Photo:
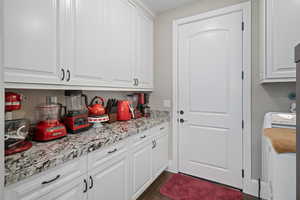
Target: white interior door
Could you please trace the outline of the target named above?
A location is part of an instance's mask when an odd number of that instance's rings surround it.
[[[242,95],[242,80],[241,76],[242,68],[243,38],[241,26],[242,22],[242,12],[231,12],[226,14],[210,17],[203,18],[180,26],[178,33],[179,37],[178,50],[179,55],[178,59],[179,85],[179,109],[185,111],[180,117],[186,121],[179,124],[179,167],[181,172],[240,188],[242,188]]]

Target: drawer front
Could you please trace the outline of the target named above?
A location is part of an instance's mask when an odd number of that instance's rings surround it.
[[[91,153],[88,156],[88,170],[91,170],[97,167],[98,167],[104,163],[119,156],[121,154],[125,153],[127,150],[127,146],[131,144],[130,143],[129,140],[125,140],[123,141],[118,143],[107,147]]]
[[[42,173],[31,177],[25,180],[7,187],[5,190],[5,200],[33,200],[38,199],[42,196],[47,194],[63,186],[76,178],[81,176],[87,172],[87,157],[85,156],[78,159],[74,160],[64,164],[55,168]]]

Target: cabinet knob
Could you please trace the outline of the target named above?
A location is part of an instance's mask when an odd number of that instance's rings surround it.
[[[186,121],[183,119],[178,120],[181,122],[179,123],[184,123]]]
[[[184,111],[182,109],[179,113],[181,114],[179,115],[183,115],[184,113]]]

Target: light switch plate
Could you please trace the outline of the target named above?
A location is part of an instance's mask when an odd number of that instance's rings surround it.
[[[171,101],[169,100],[165,100],[164,99],[163,104],[165,108],[170,108],[171,106]]]

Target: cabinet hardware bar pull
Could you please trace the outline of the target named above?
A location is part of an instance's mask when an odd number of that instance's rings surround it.
[[[56,177],[51,180],[42,182],[42,185],[48,184],[53,182],[60,178],[60,175],[57,175]]]
[[[146,138],[146,135],[144,135],[139,138],[143,139]]]
[[[86,193],[88,189],[88,185],[86,179],[84,179],[85,189],[83,192],[84,193]]]
[[[117,151],[116,147],[114,150],[108,152],[108,154],[111,154],[116,152]]]
[[[166,127],[161,127],[160,130],[164,130],[165,128]]]
[[[155,141],[153,139],[152,144],[152,149],[156,148],[155,147]]]
[[[88,177],[90,178],[90,182],[91,184],[89,188],[90,189],[92,189],[94,185],[94,182],[92,176]]]
[[[69,82],[71,77],[70,78],[71,75],[70,70],[67,70],[68,78],[67,77],[67,82]]]
[[[62,76],[61,80],[62,82],[65,78],[65,71],[62,67],[61,72],[62,70]]]

